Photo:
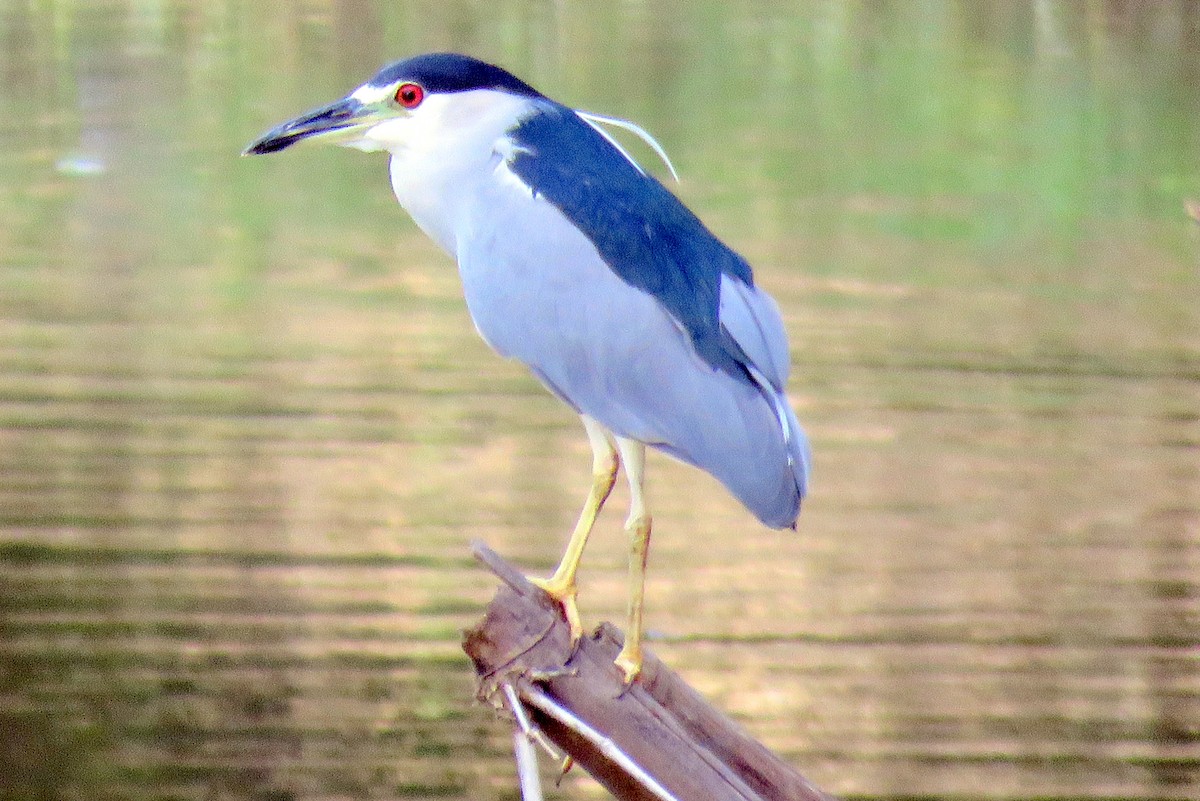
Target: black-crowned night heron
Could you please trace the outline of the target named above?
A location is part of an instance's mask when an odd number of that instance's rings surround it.
[[[583,631],[576,605],[576,573],[587,538],[623,463],[632,495],[626,528],[631,537],[628,634],[616,662],[628,684],[641,671],[642,591],[652,521],[643,490],[646,444],[713,474],[768,527],[794,527],[805,491],[810,459],[806,437],[784,393],[790,360],[784,328],[775,302],[754,283],[749,263],[715,237],[679,200],[638,166],[601,126],[609,123],[632,130],[660,148],[633,124],[572,109],[553,101],[499,67],[457,54],[429,54],[392,64],[343,99],[274,128],[248,147],[246,154],[272,153],[303,141],[327,142],[370,151],[389,151],[392,190],[417,224],[458,262],[467,305],[480,334],[499,354],[522,361],[547,388],[580,414],[594,455],[592,486],[561,562],[551,577],[534,581],[561,604],[576,641]]]

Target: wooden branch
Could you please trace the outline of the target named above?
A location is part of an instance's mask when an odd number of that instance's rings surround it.
[[[514,688],[528,720],[619,799],[677,799],[681,801],[828,801],[832,799],[738,727],[647,650],[641,678],[627,690],[613,662],[622,643],[621,631],[605,622],[571,652],[568,628],[559,606],[487,546],[473,542],[474,555],[504,582],[479,625],[465,633],[463,646],[478,672],[480,699],[499,705],[505,684]]]

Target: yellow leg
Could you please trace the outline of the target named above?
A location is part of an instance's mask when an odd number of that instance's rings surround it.
[[[598,422],[584,415],[582,419],[593,451],[593,467],[592,486],[563,556],[553,575],[549,579],[529,578],[531,582],[542,589],[562,605],[570,629],[572,644],[582,638],[583,630],[576,602],[577,590],[575,577],[583,551],[598,514],[613,488],[619,468],[620,462],[610,435]]]
[[[628,623],[623,646],[614,663],[622,671],[627,686],[632,684],[641,671],[643,658],[641,644],[643,625],[643,608],[645,577],[651,530],[651,518],[645,500],[644,486],[645,444],[636,441],[618,438],[617,445],[626,467],[626,472],[631,491],[630,513],[625,526],[630,536],[629,589]]]

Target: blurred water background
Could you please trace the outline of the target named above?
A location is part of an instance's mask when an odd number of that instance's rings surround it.
[[[847,798],[1200,799],[1200,227],[1185,211],[1200,194],[1200,2],[906,1],[306,2],[5,0],[0,14],[0,799],[514,799],[508,728],[472,701],[472,677],[458,640],[491,596],[494,582],[471,562],[466,543],[478,536],[531,572],[551,570],[586,490],[590,459],[581,426],[519,367],[494,357],[473,333],[451,262],[420,235],[391,198],[383,157],[325,148],[243,160],[238,151],[264,128],[346,93],[388,60],[449,48],[500,62],[564,103],[637,120],[661,139],[684,177],[673,189],[749,260],[782,307],[793,345],[792,397],[813,438],[816,474],[798,535],[764,530],[708,477],[654,455],[649,481],[657,521],[647,601],[654,651],[816,783]],[[584,623],[622,619],[625,491],[618,487],[581,572]],[[600,791],[576,770],[552,797],[596,798]]]

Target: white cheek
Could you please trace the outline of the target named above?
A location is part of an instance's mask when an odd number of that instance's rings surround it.
[[[365,130],[360,138],[362,142],[371,144],[373,150],[394,149],[401,144],[406,144],[411,135],[410,126],[411,120],[398,117],[382,121]]]
[[[434,154],[455,138],[453,129],[441,124],[439,120],[429,115],[414,115],[398,117],[381,121],[364,132],[361,139],[373,145],[372,149],[385,149],[401,156],[407,153]]]

